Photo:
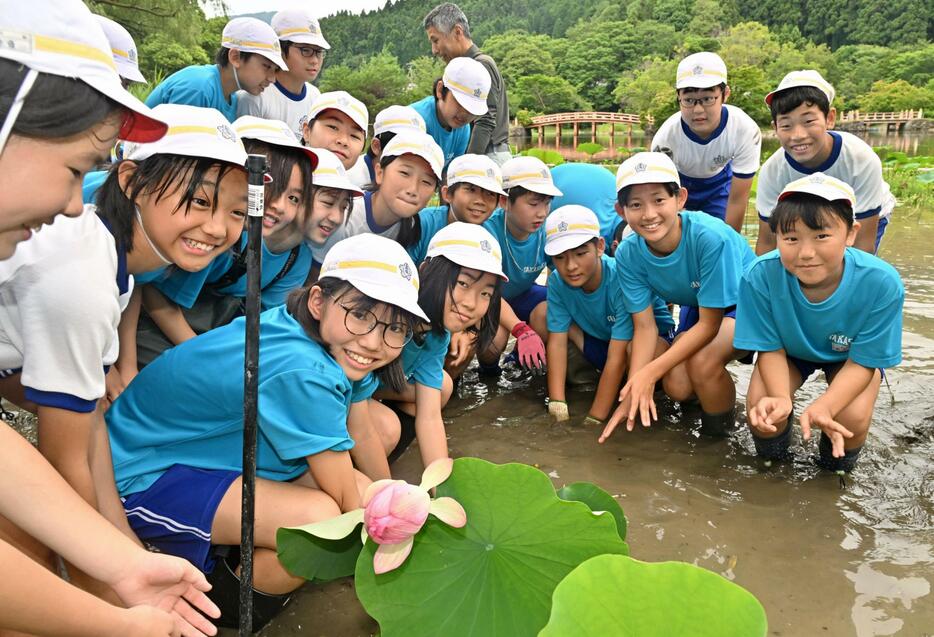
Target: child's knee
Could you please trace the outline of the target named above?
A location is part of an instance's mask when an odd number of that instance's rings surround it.
[[[725,371],[725,365],[721,359],[706,348],[698,352],[687,360],[685,366],[687,374],[693,384],[703,384],[708,382],[712,379],[720,377]]]
[[[662,385],[665,392],[672,400],[680,402],[688,400],[694,396],[694,390],[689,378],[681,366],[675,368],[663,377],[662,381]]]
[[[541,338],[546,339],[548,334],[547,323],[547,302],[543,301],[536,305],[529,316],[529,325],[538,333]]]

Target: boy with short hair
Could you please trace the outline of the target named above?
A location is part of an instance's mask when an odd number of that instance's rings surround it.
[[[608,417],[613,407],[627,367],[627,349],[633,334],[632,320],[625,308],[619,290],[621,285],[617,262],[604,254],[605,240],[600,234],[599,219],[589,208],[571,204],[556,209],[546,220],[546,240],[545,253],[552,258],[554,269],[548,278],[547,293],[547,337],[549,413],[561,421],[569,418],[565,395],[569,341],[600,374],[599,382],[585,423],[600,423]],[[675,327],[665,304],[656,304],[659,333],[667,335]],[[667,348],[668,342],[659,336],[657,355]]]
[[[726,65],[717,54],[709,52],[701,52],[687,56],[678,65],[676,87],[680,111],[669,117],[659,128],[652,140],[652,151],[669,153],[677,167],[681,183],[688,190],[687,210],[703,211],[723,220],[737,231],[741,230],[747,207],[753,178],[759,167],[761,135],[758,125],[740,108],[725,103],[730,96]]]
[[[815,69],[790,72],[784,77],[777,88],[764,97],[772,113],[772,123],[782,147],[762,165],[757,186],[756,206],[760,221],[755,254],[760,255],[776,247],[776,240],[768,220],[784,187],[799,178],[820,172],[852,185],[856,195],[854,210],[860,226],[854,247],[874,254],[882,235],[878,231],[882,209],[890,215],[892,206],[887,204],[888,189],[883,179],[881,161],[869,145],[851,133],[833,131],[836,113],[832,105],[835,94],[834,88]]]
[[[144,102],[151,108],[163,103],[183,104],[217,109],[232,123],[237,117],[238,99],[236,92],[240,90],[258,96],[275,78],[276,68],[286,70],[286,65],[281,56],[278,38],[271,26],[255,18],[242,17],[230,20],[223,30],[221,46],[215,57],[215,64],[186,67],[172,74],[153,90]]]
[[[312,83],[320,73],[329,45],[323,36],[319,23],[306,9],[288,9],[276,13],[271,20],[271,26],[277,35],[282,55],[288,68],[276,72],[275,81],[257,95],[243,91],[238,94],[238,116],[249,115],[287,122],[298,140],[302,140],[303,128],[313,103],[321,93]]]
[[[815,370],[823,370],[828,382],[827,390],[804,410],[799,419],[804,438],[809,439],[812,426],[821,430],[818,464],[836,472],[852,471],[867,435],[881,380],[880,370],[900,363],[904,289],[896,269],[877,257],[852,247],[860,229],[852,208],[858,197],[847,183],[818,172],[790,183],[782,190],[768,223],[778,239],[778,250],[759,257],[745,272],[740,286],[734,346],[759,353],[747,394],[748,421],[758,455],[769,461],[787,456],[790,439],[794,394]]]
[[[426,134],[426,123],[419,113],[409,106],[391,105],[378,113],[375,118],[373,126],[373,136],[365,154],[360,157],[348,174],[352,183],[361,188],[374,183],[376,178],[374,165],[379,161],[383,149],[399,132],[407,130],[415,130]]]
[[[368,124],[368,110],[365,104],[345,91],[333,91],[320,94],[313,103],[303,127],[303,145],[315,148],[323,148],[337,155],[346,171],[352,169],[363,151],[366,140]]]
[[[470,124],[479,117],[487,113],[487,97],[490,90],[491,80],[489,73],[481,63],[467,57],[456,57],[447,64],[443,76],[434,83],[433,94],[410,105],[422,116],[426,124],[428,134],[432,136],[445,153],[445,168],[452,159],[466,153],[470,136]]]

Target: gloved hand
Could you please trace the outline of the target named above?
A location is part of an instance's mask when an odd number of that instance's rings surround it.
[[[540,337],[527,323],[520,321],[511,331],[512,335],[517,339],[517,349],[520,363],[525,367],[530,368],[534,367],[539,368],[543,367],[546,363],[546,353],[544,343]]]
[[[559,422],[569,420],[569,411],[565,401],[559,400],[549,399],[548,406],[548,412]]]

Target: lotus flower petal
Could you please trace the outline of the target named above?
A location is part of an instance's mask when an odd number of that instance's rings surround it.
[[[350,534],[357,525],[364,521],[364,509],[356,509],[336,517],[302,526],[290,527],[324,539],[333,540],[341,539]]]
[[[396,544],[383,544],[379,545],[374,555],[373,565],[374,571],[377,575],[385,573],[399,567],[405,560],[411,552],[414,541],[411,536],[404,541]]]
[[[437,486],[447,480],[453,469],[453,458],[441,458],[434,461],[425,469],[422,476],[422,480],[419,486],[423,489],[428,490]]]
[[[419,531],[427,518],[430,506],[430,498],[427,492],[420,488],[397,480],[375,494],[365,509],[364,520],[369,535],[377,544],[393,544],[401,542]]]
[[[452,498],[448,497],[441,497],[431,501],[430,509],[430,513],[450,526],[460,528],[466,525],[466,513],[461,504]]]
[[[362,506],[365,507],[369,504],[370,500],[382,489],[396,481],[389,479],[383,479],[371,483],[365,491],[363,498]]]

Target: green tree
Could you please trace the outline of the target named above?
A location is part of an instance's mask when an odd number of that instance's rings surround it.
[[[892,59],[895,54],[893,50],[880,46],[859,44],[840,47],[833,54],[834,61],[833,69],[827,77],[837,91],[837,108],[848,110],[858,108],[858,98],[870,90],[873,82],[879,79],[894,79],[889,72],[892,67]]]
[[[694,16],[693,7],[694,3],[693,0],[655,0],[651,15],[651,19],[669,24],[673,26],[680,31],[685,29]]]
[[[931,88],[914,86],[903,80],[889,81],[881,80],[873,83],[871,91],[859,99],[861,110],[872,112],[887,112],[914,109],[923,109],[930,112],[934,109],[934,92]]]
[[[728,71],[734,67],[743,66],[762,66],[774,59],[780,53],[780,45],[765,25],[755,22],[743,22],[733,26],[721,40],[721,47],[719,54],[727,64]]]
[[[482,50],[494,58],[507,86],[514,86],[520,77],[539,74],[552,76],[556,75],[556,66],[549,50],[549,44],[552,39],[542,35],[531,35],[525,31],[512,30],[505,33],[493,36],[484,41]]]
[[[410,97],[410,101],[415,101],[432,93],[435,81],[443,76],[444,66],[440,59],[428,56],[419,56],[407,64],[407,76],[408,80],[407,91]]]
[[[731,92],[729,102],[740,108],[761,125],[768,125],[771,120],[770,112],[764,101],[765,96],[774,86],[768,82],[765,71],[759,66],[745,66],[729,67],[729,84]]]
[[[384,51],[372,57],[359,67],[353,68],[344,66],[330,67],[329,71],[320,84],[321,91],[345,90],[366,104],[371,117],[384,108],[393,104],[406,104],[410,102],[407,88],[408,80],[405,72],[394,55]]]
[[[176,41],[172,41],[167,34],[156,32],[151,34],[138,46],[141,71],[150,80],[157,75],[166,76],[184,67],[197,64],[206,64],[211,60],[203,48],[199,46],[184,46]]]
[[[656,127],[667,117],[678,110],[674,80],[676,74],[677,60],[668,60],[657,57],[644,60],[640,68],[625,72],[620,76],[614,95],[620,105],[620,109],[624,112],[655,117]]]
[[[934,77],[934,44],[928,43],[923,47],[910,49],[895,55],[891,61],[888,74],[873,76],[888,79],[901,79],[917,86],[922,86]]]
[[[515,89],[516,107],[544,113],[551,113],[584,110],[590,110],[591,106],[582,98],[571,84],[563,78],[539,74],[523,76],[518,81]]]

